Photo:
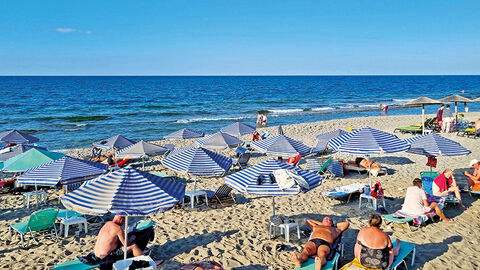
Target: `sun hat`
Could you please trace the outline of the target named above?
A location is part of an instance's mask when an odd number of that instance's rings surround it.
[[[476,159],[472,159],[469,164],[470,168],[471,167],[475,164],[480,162]]]

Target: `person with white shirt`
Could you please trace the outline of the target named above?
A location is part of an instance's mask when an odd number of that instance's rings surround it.
[[[402,207],[401,211],[412,215],[422,215],[433,210],[434,210],[437,215],[445,222],[450,222],[454,220],[446,217],[443,212],[439,205],[435,202],[429,203],[427,199],[425,191],[422,188],[422,180],[416,177],[413,181],[413,186],[408,187],[404,201],[403,207]]]
[[[453,122],[454,118],[452,111],[451,113],[450,105],[447,105],[445,109],[443,110],[442,115],[443,124],[442,125],[442,132],[450,132],[451,123]]]

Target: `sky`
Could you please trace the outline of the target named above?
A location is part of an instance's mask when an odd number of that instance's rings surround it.
[[[230,1],[159,0],[125,1],[55,0],[45,1],[0,0],[0,75],[337,75],[480,74],[480,1],[412,0],[331,1],[316,0]]]

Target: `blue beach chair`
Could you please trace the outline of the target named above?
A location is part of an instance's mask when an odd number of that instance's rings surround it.
[[[422,186],[426,193],[432,196],[434,196],[433,192],[432,187],[434,180],[439,174],[440,173],[434,172],[421,172],[420,174],[422,182]],[[444,199],[445,197],[445,202],[448,204],[458,204],[459,200],[455,197],[451,195],[447,195],[449,196],[443,196]]]

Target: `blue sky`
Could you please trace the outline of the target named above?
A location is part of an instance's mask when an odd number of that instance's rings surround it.
[[[0,0],[0,75],[264,75],[399,74],[480,74],[480,1],[377,1],[318,1],[245,1],[173,1],[87,1],[44,1]]]

